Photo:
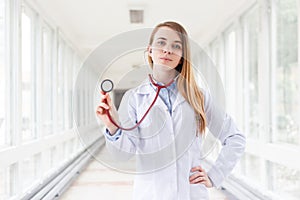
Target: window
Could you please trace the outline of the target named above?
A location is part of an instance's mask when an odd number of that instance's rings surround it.
[[[263,169],[263,159],[259,158],[258,156],[254,156],[249,154],[246,154],[245,157],[245,172],[247,177],[247,181],[252,182],[252,184],[255,184],[260,186],[266,188],[264,184],[264,183],[266,179],[264,175],[266,175],[265,174],[262,169]],[[255,169],[257,170],[252,170]]]
[[[299,129],[300,117],[300,83],[299,79],[300,75],[300,69],[298,61],[298,25],[299,9],[297,5],[297,0],[278,0],[276,4],[276,11],[275,9],[276,17],[276,36],[275,34],[276,44],[275,67],[275,78],[274,82],[276,83],[275,96],[275,124],[276,133],[274,137],[275,142],[284,143],[288,143],[298,145],[300,144],[300,133]]]
[[[260,191],[261,195],[280,196],[279,199],[300,199],[300,174],[299,167],[288,159],[298,157],[300,140],[300,82],[299,47],[300,43],[298,38],[300,27],[298,22],[299,16],[299,0],[263,0],[252,6],[243,16],[239,17],[229,29],[219,35],[219,44],[214,40],[211,44],[213,58],[218,62],[218,57],[223,58],[218,54],[224,42],[224,61],[220,59],[221,63],[225,64],[225,84],[227,109],[231,116],[235,116],[238,95],[243,95],[242,127],[239,123],[239,128],[246,133],[248,141],[246,151],[238,167],[241,173],[245,175],[242,179],[251,190]],[[236,86],[240,84],[236,78],[240,76],[244,77],[243,86],[241,90]],[[241,61],[243,70],[239,72],[239,58]]]
[[[51,168],[55,168],[53,167],[57,166],[58,162],[59,162],[58,155],[57,147],[52,147],[50,150],[50,164]]]
[[[64,67],[64,92],[65,90],[64,98],[65,106],[64,110],[65,122],[65,130],[72,128],[72,101],[71,103],[72,97],[72,82],[73,76],[72,78],[73,72],[72,73],[73,61],[73,53],[70,47],[66,46],[65,48]]]
[[[300,79],[299,52],[299,41],[298,37],[299,33],[299,25],[298,21],[299,15],[299,1],[295,0],[276,0],[273,5],[274,14],[273,23],[275,27],[273,27],[274,32],[272,35],[274,39],[275,43],[273,43],[275,50],[273,53],[273,87],[273,108],[274,112],[273,117],[273,133],[272,142],[284,146],[288,145],[295,149],[299,147],[300,141],[300,132],[299,128],[300,118]],[[300,179],[300,171],[289,166],[285,166],[278,164],[272,163],[272,176],[274,177],[271,189],[284,197],[300,197],[299,191]]]
[[[65,109],[64,111],[65,106],[64,95],[65,91],[64,84],[64,75],[65,61],[64,56],[65,58],[65,44],[63,40],[61,39],[59,39],[58,56],[58,61],[57,80],[57,86],[58,84],[57,93],[58,108],[57,115],[57,122],[58,130],[56,131],[60,131],[64,130],[64,124],[65,124],[64,120],[65,120],[64,116]]]
[[[68,142],[66,141],[61,144],[62,146],[62,155],[61,156],[62,160],[66,161],[68,158]]]
[[[23,8],[22,17],[22,45],[22,51],[21,57],[22,55],[21,78],[21,93],[22,93],[21,97],[22,105],[21,103],[22,127],[22,131],[21,129],[23,143],[30,140],[35,139],[34,122],[34,106],[33,108],[34,102],[34,56],[33,52],[34,44],[33,37],[34,31],[34,27],[33,20],[29,12],[27,12]]]
[[[7,125],[8,121],[7,120],[7,116],[6,116],[8,111],[7,108],[8,108],[7,103],[7,95],[1,95],[3,94],[7,94],[7,91],[6,93],[8,78],[7,73],[8,67],[6,66],[5,59],[6,55],[5,54],[6,51],[5,46],[5,38],[6,30],[5,28],[7,21],[5,17],[6,10],[5,7],[5,1],[0,1],[0,95],[0,144],[0,148],[2,148],[8,144],[7,137]]]
[[[16,195],[17,189],[17,182],[16,184],[17,176],[17,164],[13,164],[9,166],[4,168],[0,168],[0,199],[8,199],[13,196]]]
[[[258,96],[259,98],[258,89],[258,33],[259,23],[258,6],[246,13],[243,19],[243,25],[244,47],[244,77],[245,77],[243,85],[244,85],[245,97],[245,113],[244,111],[245,119],[245,131],[248,137],[255,139],[259,139],[259,132],[261,127],[259,125],[259,107]]]
[[[225,59],[225,86],[226,110],[231,114],[229,115],[235,116],[235,93],[236,67],[236,53],[237,55],[236,46],[236,32],[233,28],[233,30],[230,29],[226,34],[225,39],[225,49],[226,54]]]
[[[41,156],[40,154],[36,154],[23,160],[21,167],[20,174],[22,182],[22,188],[23,192],[24,192],[34,185],[35,184],[36,184],[41,173],[41,166],[40,168],[41,162]]]
[[[8,185],[6,183],[7,179],[6,174],[7,176],[6,171],[6,170],[2,168],[0,168],[0,199],[7,199],[7,195],[6,188],[4,188]]]
[[[67,40],[59,37],[56,30],[57,27],[47,21],[43,15],[32,8],[38,8],[33,1],[28,5],[26,1],[18,0],[0,0],[0,123],[0,157],[1,161],[0,174],[0,199],[15,199],[34,187],[47,175],[51,175],[67,160],[73,157],[74,147],[79,147],[79,142],[76,134],[72,135],[67,129],[73,127],[71,112],[71,95],[74,78],[80,63],[79,57],[74,58],[75,52]],[[51,134],[48,147],[40,144],[45,142],[43,136]],[[53,135],[58,131],[62,134],[67,134],[71,137],[61,137],[61,135]],[[23,145],[27,146],[26,142],[30,142],[30,148],[24,151]],[[5,148],[13,143],[14,148]],[[12,155],[10,159],[4,160],[8,155]]]
[[[44,24],[42,28],[42,65],[43,87],[43,93],[42,97],[43,107],[42,105],[43,112],[42,110],[43,116],[43,122],[42,131],[43,129],[45,135],[48,135],[53,133],[53,114],[52,110],[54,106],[53,105],[53,70],[54,66],[53,57],[53,31],[50,27],[45,24]]]
[[[286,199],[292,199],[296,197],[299,198],[300,196],[299,192],[300,186],[300,171],[295,169],[292,169],[282,165],[277,164],[273,164],[273,173],[274,171],[273,182],[272,189],[277,192],[277,193],[283,197],[286,197]]]
[[[224,83],[224,66],[222,62],[223,61],[222,58],[223,50],[221,46],[221,43],[219,39],[216,39],[216,40],[212,42],[211,49],[211,56],[215,64],[215,66],[223,83]]]

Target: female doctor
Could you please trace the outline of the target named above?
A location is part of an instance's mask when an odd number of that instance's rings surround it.
[[[105,134],[107,148],[116,158],[121,160],[128,159],[133,156],[137,156],[137,170],[147,172],[135,176],[133,199],[161,200],[178,199],[186,200],[191,199],[209,199],[207,188],[221,186],[223,180],[228,176],[243,153],[245,146],[245,137],[237,128],[232,119],[225,113],[220,112],[214,104],[210,95],[202,89],[197,86],[190,61],[190,51],[187,33],[181,25],[175,22],[164,22],[156,26],[151,34],[147,50],[149,64],[152,70],[152,75],[139,86],[126,92],[120,106],[119,113],[117,113],[109,95],[102,92],[101,101],[96,111],[97,115],[107,127]],[[201,144],[206,126],[212,134],[220,140],[222,148],[216,161],[207,172],[202,166],[201,159]],[[158,89],[155,84],[168,86],[159,90],[159,97],[151,110],[140,125],[134,130],[122,130],[112,123],[106,112],[110,113],[113,119],[124,127],[129,127],[134,125],[142,118],[154,99]]]

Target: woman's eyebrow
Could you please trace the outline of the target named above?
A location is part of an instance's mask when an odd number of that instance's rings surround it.
[[[156,40],[162,39],[163,40],[168,40],[166,38],[162,37],[158,37]],[[178,43],[182,44],[183,43],[179,40],[176,40],[173,42]]]
[[[162,39],[163,40],[167,40],[167,39],[163,37],[159,37],[158,39],[157,37],[157,40]]]

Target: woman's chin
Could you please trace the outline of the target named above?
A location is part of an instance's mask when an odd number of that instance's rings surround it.
[[[159,69],[165,70],[169,71],[175,69],[176,67],[164,64],[161,64],[157,65]]]

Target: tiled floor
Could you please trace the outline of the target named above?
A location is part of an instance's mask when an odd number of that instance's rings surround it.
[[[129,200],[131,199],[133,180],[133,175],[121,173],[110,169],[104,166],[94,159],[87,167],[84,171],[76,180],[64,194],[62,195],[61,200],[81,200],[85,199],[92,200],[108,199],[115,200]],[[227,200],[226,196],[222,192],[215,189],[210,189],[210,200]]]

